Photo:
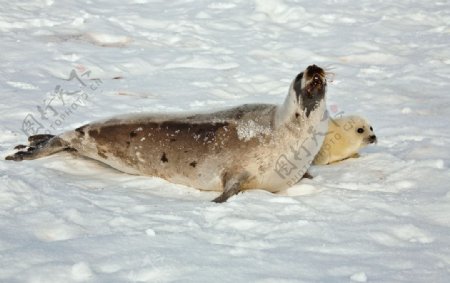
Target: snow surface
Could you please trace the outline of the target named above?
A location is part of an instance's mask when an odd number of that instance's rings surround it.
[[[448,125],[450,121],[450,3],[446,1],[291,0],[217,1],[110,0],[106,1],[2,1],[0,15],[0,78],[1,98],[0,149],[2,158],[12,152],[12,146],[27,140],[21,126],[29,113],[48,131],[56,133],[76,127],[90,121],[124,113],[149,112],[201,111],[252,102],[283,103],[290,82],[300,70],[313,62],[335,73],[334,82],[329,86],[328,103],[331,114],[356,114],[366,116],[374,127],[380,143],[364,150],[361,157],[333,165],[311,168],[314,180],[307,180],[277,195],[257,190],[243,193],[222,204],[208,202],[218,194],[171,184],[161,179],[126,175],[95,162],[63,154],[28,162],[0,161],[0,282],[450,282],[450,133]],[[76,79],[67,80],[74,69],[91,88],[82,87]]]

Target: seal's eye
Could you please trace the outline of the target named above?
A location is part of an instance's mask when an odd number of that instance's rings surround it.
[[[373,131],[372,125],[371,127],[370,125],[370,130]]]
[[[361,134],[364,133],[364,129],[363,128],[359,128],[358,127],[357,132]]]

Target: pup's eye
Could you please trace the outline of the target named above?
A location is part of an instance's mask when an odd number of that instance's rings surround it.
[[[357,132],[361,134],[364,133],[364,129],[363,128],[359,128],[358,127]]]
[[[370,125],[370,130],[373,131],[372,125],[371,127]]]

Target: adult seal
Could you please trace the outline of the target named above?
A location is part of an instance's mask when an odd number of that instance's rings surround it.
[[[29,146],[20,145],[15,148],[20,150],[5,159],[18,161],[36,159],[63,151],[68,151],[97,160],[126,173],[142,175],[157,176],[172,182],[204,190],[210,190],[223,192],[213,201],[222,202],[241,191],[252,189],[264,189],[271,192],[277,192],[298,182],[307,170],[321,146],[327,131],[328,119],[325,102],[326,85],[326,75],[323,69],[315,65],[311,65],[297,75],[290,85],[287,97],[282,105],[260,104],[250,104],[212,113],[189,115],[160,115],[150,114],[115,117],[107,120],[87,124],[74,130],[57,135],[41,135],[29,136]]]

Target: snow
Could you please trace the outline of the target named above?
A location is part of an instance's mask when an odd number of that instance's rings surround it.
[[[252,120],[249,121],[245,123],[240,123],[237,128],[237,134],[239,139],[241,140],[248,141],[253,138],[257,138],[261,140],[262,140],[263,136],[271,133],[271,129],[269,128],[256,123]]]
[[[11,152],[14,146],[27,140],[21,126],[29,113],[42,125],[40,132],[59,133],[91,121],[125,113],[154,112],[202,111],[247,103],[282,103],[291,81],[301,69],[314,63],[336,74],[329,86],[327,100],[331,115],[354,114],[368,117],[380,142],[363,150],[360,157],[336,164],[311,168],[314,180],[305,180],[277,195],[258,190],[243,193],[220,205],[209,202],[218,194],[171,184],[161,179],[123,174],[93,161],[62,154],[27,162],[0,161],[0,282],[450,282],[450,276],[450,133],[448,129],[450,108],[450,4],[446,1],[308,1],[304,0],[244,1],[168,1],[158,0],[120,1],[4,1],[0,14],[1,47],[0,74],[0,149],[2,158]],[[68,80],[73,69],[87,85],[82,85],[74,78]],[[64,91],[62,97],[55,92],[57,85]]]

